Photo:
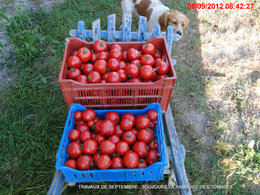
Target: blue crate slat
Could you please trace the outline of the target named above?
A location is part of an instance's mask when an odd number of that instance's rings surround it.
[[[101,19],[99,19],[95,20],[92,24],[92,37],[93,41],[99,40],[101,37],[100,21],[100,20]]]
[[[147,18],[142,16],[140,16],[139,19],[138,35],[138,36],[137,40],[140,41],[144,41],[145,39],[146,26],[147,22]]]
[[[115,30],[116,26],[115,28],[116,22],[116,15],[114,14],[110,15],[108,17],[108,22],[107,37],[107,41],[111,42],[115,41]]]
[[[79,20],[78,25],[79,38],[83,40],[86,40],[85,25],[84,21],[80,21]]]
[[[166,32],[166,40],[168,47],[169,53],[171,53],[173,38],[173,27],[172,26],[168,26]]]
[[[156,24],[153,31],[152,36],[155,37],[160,36],[160,25],[158,24]]]
[[[123,42],[129,42],[131,39],[131,35],[130,37],[131,33],[131,25],[132,15],[130,14],[125,14],[124,16],[123,31],[123,39],[122,37]]]

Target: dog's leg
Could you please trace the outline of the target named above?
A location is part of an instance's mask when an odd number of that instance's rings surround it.
[[[124,29],[123,28],[124,22],[124,14],[132,14],[134,10],[134,2],[131,0],[121,0],[122,16],[122,25],[120,26],[120,30]]]

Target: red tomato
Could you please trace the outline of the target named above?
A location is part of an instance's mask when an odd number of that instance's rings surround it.
[[[150,119],[142,115],[141,115],[137,117],[135,121],[135,125],[138,130],[139,128],[139,130],[148,128],[150,124]]]
[[[134,60],[130,62],[132,63],[130,64],[134,64],[137,65],[140,69],[141,65],[141,61],[139,60]]]
[[[147,113],[147,115],[151,122],[152,121],[156,121],[158,116],[158,113],[154,110],[149,110]]]
[[[71,68],[79,68],[81,65],[81,61],[79,57],[75,56],[71,56],[68,58],[68,62],[66,63],[68,63],[68,67]]]
[[[94,120],[91,120],[87,122],[87,126],[90,128],[92,128],[95,124]]]
[[[158,161],[158,160],[160,156],[160,154],[155,150],[150,150],[147,155],[146,158],[147,163],[151,165],[152,164]]]
[[[137,168],[146,168],[147,166],[147,164],[145,160],[141,159],[140,158]]]
[[[98,168],[102,170],[107,169],[111,166],[112,162],[110,158],[107,154],[105,154],[101,155],[98,159],[97,164]]]
[[[100,52],[96,54],[96,61],[99,60],[103,60],[107,61],[108,59],[108,53],[104,51],[102,52]]]
[[[77,129],[79,125],[81,125],[85,124],[85,121],[81,120],[77,121],[76,120],[75,125]]]
[[[101,120],[99,116],[96,116],[94,119],[94,121],[95,123],[100,120]]]
[[[121,118],[121,120],[126,118],[130,119],[134,124],[135,122],[135,116],[131,113],[124,113]]]
[[[76,161],[77,160],[71,159],[69,160],[65,163],[65,166],[75,169],[77,168]]]
[[[79,139],[80,135],[80,131],[76,130],[77,129],[72,129],[69,133],[69,138],[71,141],[75,141]]]
[[[107,80],[108,74],[109,73],[106,73],[102,75],[102,80]]]
[[[105,80],[101,80],[101,83],[107,83],[107,81]]]
[[[75,120],[82,120],[82,112],[80,111],[76,111],[73,116]]]
[[[107,81],[109,83],[120,83],[121,82],[121,78],[119,73],[117,72],[111,72],[108,74]]]
[[[118,44],[113,44],[110,48],[110,50],[115,49],[122,50],[122,47]]]
[[[75,68],[71,68],[70,71],[69,69],[67,73],[68,79],[72,79],[75,80],[77,76],[81,75],[81,71],[79,69]]]
[[[82,117],[84,121],[89,121],[94,119],[96,115],[95,111],[91,109],[87,109],[82,113]]]
[[[160,58],[162,57],[161,52],[158,50],[156,50],[154,56],[155,59]]]
[[[93,65],[89,63],[88,63],[84,65],[82,71],[83,73],[87,75],[92,71],[93,71]]]
[[[93,157],[93,161],[96,166],[97,164],[97,162],[99,158],[99,157],[102,155],[98,152],[94,154]]]
[[[77,81],[83,84],[86,84],[88,80],[88,77],[85,75],[80,75],[76,77],[76,81]]]
[[[89,129],[87,125],[86,124],[83,124],[76,126],[76,129],[80,131],[81,133],[85,131],[89,131]]]
[[[123,156],[128,150],[129,152],[129,147],[128,143],[124,141],[121,141],[117,143],[116,146],[116,152],[119,154]]]
[[[97,60],[94,64],[93,66],[94,70],[100,73],[101,74],[105,74],[107,71],[107,62],[104,60]]]
[[[88,82],[91,83],[100,83],[101,81],[101,76],[99,72],[95,71],[91,71],[88,76]]]
[[[110,58],[108,61],[108,66],[109,70],[113,71],[117,71],[120,67],[119,65],[119,61],[118,60],[114,58]]]
[[[95,123],[95,133],[99,133],[100,129],[100,124],[104,121],[100,120],[96,122]]]
[[[111,136],[110,136],[108,140],[110,140],[115,144],[116,144],[120,141],[120,137],[117,135],[113,135]]]
[[[129,130],[131,131],[127,131],[122,134],[122,140],[125,141],[130,145],[134,144],[136,141],[136,137],[135,133],[132,132],[134,131]]]
[[[133,128],[134,124],[132,120],[128,118],[125,118],[121,120],[120,124],[120,128],[125,131],[131,130]]]
[[[100,146],[100,150],[102,154],[111,154],[115,151],[116,147],[116,146],[113,141],[109,140],[103,140],[105,141],[101,142]]]
[[[145,157],[148,153],[149,147],[143,142],[136,142],[133,146],[133,148],[132,148],[134,152],[136,152],[140,158],[141,158]]]
[[[99,144],[105,140],[105,137],[104,136],[100,134],[96,134],[94,138]]]
[[[101,40],[98,40],[94,42],[93,47],[94,52],[98,53],[99,52],[106,51],[107,49],[107,45],[105,41]]]
[[[120,117],[118,113],[114,111],[109,111],[107,114],[106,112],[105,119],[109,119],[110,120],[116,124],[118,124],[120,120]]]
[[[123,167],[123,162],[122,158],[118,157],[114,157],[112,160],[111,168],[114,169],[122,169]]]
[[[122,59],[123,55],[121,50],[117,49],[112,49],[109,54],[109,58],[114,58],[120,61]]]
[[[145,65],[141,67],[140,70],[140,77],[143,79],[148,80],[152,78],[153,74],[153,68],[149,65]]]
[[[152,138],[152,133],[145,129],[143,129],[139,131],[137,135],[137,139],[140,141],[145,142],[143,143],[147,143],[151,142]]]
[[[150,128],[154,129],[156,127],[157,121],[151,121],[149,127]]]
[[[123,157],[123,165],[128,168],[136,168],[138,165],[139,159],[138,155],[134,152],[128,151]]]
[[[156,69],[154,69],[158,71],[157,72],[161,75],[167,74],[169,70],[169,65],[163,60],[159,61],[157,61],[155,65]]]
[[[116,129],[115,134],[121,137],[122,133],[124,132],[120,127],[120,125],[116,125],[115,127]]]
[[[83,142],[87,140],[87,139],[91,139],[92,137],[92,136],[91,132],[87,131],[83,131],[80,135],[80,139],[82,143]]]
[[[140,58],[140,54],[138,50],[134,48],[130,48],[129,50],[128,48],[127,55],[127,59],[130,61],[136,60]]]
[[[153,71],[153,74],[151,78],[152,81],[156,81],[158,76],[158,73],[155,71]]]
[[[77,50],[73,51],[72,51],[70,56],[77,56]]]
[[[134,131],[133,132],[137,137],[138,131],[138,130],[134,128],[130,131]]]
[[[133,83],[141,83],[141,80],[138,78],[133,78],[129,80],[126,82]]]
[[[145,54],[149,54],[153,56],[155,55],[155,47],[153,43],[145,43],[142,47],[142,53]]]
[[[140,60],[142,65],[148,65],[153,66],[155,62],[153,57],[151,55],[147,54],[141,56],[141,60]]]
[[[77,168],[80,170],[85,170],[89,169],[91,165],[93,162],[93,160],[91,156],[87,155],[81,155],[77,160]]]
[[[84,141],[83,152],[86,154],[92,155],[97,152],[98,146],[98,144],[96,140],[92,139],[86,139],[88,140]]]
[[[148,145],[150,150],[157,150],[158,148],[158,144],[156,140],[152,140]]]
[[[91,58],[91,63],[95,63],[97,59],[97,54],[96,53],[92,53]]]
[[[111,121],[107,119],[105,119],[105,120],[101,122],[99,126],[99,130],[100,134],[104,135],[105,136],[110,136],[114,134],[115,132],[115,124]]]
[[[127,62],[127,51],[123,51],[123,55],[122,60],[126,62]]]
[[[133,64],[129,64],[128,66],[127,64],[125,71],[126,69],[126,74],[131,78],[135,78],[139,76],[139,69],[137,65]]]
[[[117,70],[117,73],[119,73],[121,80],[121,81],[125,82],[123,81],[127,81],[127,75],[125,70],[124,69],[121,69]]]
[[[79,143],[77,142],[72,142],[68,145],[67,149],[67,153],[70,157],[75,159],[79,157],[82,153],[82,150]]]
[[[77,55],[83,63],[84,63],[88,62],[91,58],[91,52],[88,48],[84,47],[82,48],[80,48],[77,53]]]
[[[157,79],[157,80],[164,79],[168,76],[164,74],[165,75],[159,75]]]
[[[126,67],[126,63],[124,61],[120,61],[119,64],[119,68],[121,69],[125,69]]]

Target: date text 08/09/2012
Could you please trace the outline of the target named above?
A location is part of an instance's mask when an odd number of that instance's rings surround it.
[[[188,3],[187,6],[188,9],[253,9],[254,3]]]

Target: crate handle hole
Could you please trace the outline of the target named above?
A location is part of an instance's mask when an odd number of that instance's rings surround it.
[[[74,177],[77,178],[77,175],[75,174],[74,173]]]
[[[93,178],[93,174],[91,173],[90,172],[90,177]]]
[[[134,172],[134,176],[136,177],[136,172]]]
[[[71,122],[69,119],[68,125],[70,126]]]
[[[150,176],[152,176],[152,172],[150,172]]]
[[[144,172],[142,172],[142,177],[144,177]]]
[[[85,175],[83,174],[82,175],[82,176],[85,180]]]

